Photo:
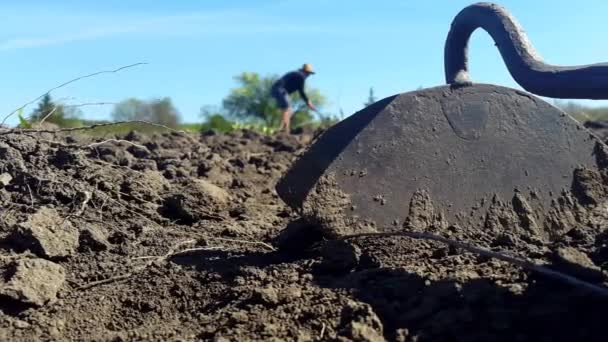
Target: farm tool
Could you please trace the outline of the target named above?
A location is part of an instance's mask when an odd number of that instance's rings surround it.
[[[446,85],[399,94],[376,102],[329,128],[301,155],[275,187],[281,199],[309,220],[319,224],[327,235],[337,237],[356,233],[397,231],[407,224],[435,222],[472,227],[487,224],[488,214],[502,205],[516,211],[529,225],[541,230],[557,221],[565,203],[570,201],[574,174],[581,170],[598,170],[606,161],[606,145],[569,115],[530,93],[546,97],[576,99],[608,99],[608,64],[576,66],[555,66],[544,63],[532,46],[520,26],[505,8],[489,3],[477,3],[463,9],[453,20],[445,45],[444,57]],[[470,36],[478,27],[487,31],[494,40],[511,75],[527,92],[495,85],[473,83],[469,76],[467,47]]]

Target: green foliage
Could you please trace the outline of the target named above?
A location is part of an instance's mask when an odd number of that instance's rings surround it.
[[[220,132],[224,132],[224,133],[232,131],[235,123],[227,119],[221,114],[215,114],[209,117],[208,117],[204,124],[202,125],[201,130],[215,130]]]
[[[172,103],[171,99],[167,97],[166,98],[145,101],[134,98],[130,98],[115,105],[111,115],[115,121],[132,121],[137,120],[150,122],[160,124],[174,128],[178,126],[180,122],[180,115]]]
[[[32,125],[28,120],[23,117],[23,108],[21,108],[17,111],[17,115],[19,120],[19,127],[22,128],[32,128]]]
[[[318,127],[325,128],[327,128],[339,122],[340,120],[340,118],[336,116],[322,116],[320,120],[318,122]]]
[[[29,123],[30,125],[42,121],[52,123],[57,125],[60,127],[76,127],[81,125],[82,121],[78,118],[81,114],[77,108],[68,106],[54,102],[48,93],[43,96],[43,97],[38,104],[38,107],[31,113]],[[25,124],[25,123],[20,120],[20,124]]]
[[[255,131],[264,134],[273,134],[277,131],[278,127],[274,127],[265,125],[260,123],[248,123],[236,122],[232,124],[231,130],[241,130],[245,129]]]
[[[222,115],[226,115],[229,119],[242,121],[248,123],[262,124],[271,127],[279,126],[282,114],[271,94],[271,87],[278,77],[274,75],[263,77],[256,73],[252,72],[244,72],[234,78],[240,86],[231,90],[229,94],[223,101],[223,110]],[[291,123],[294,128],[304,123],[314,120],[314,116],[300,97],[298,93],[291,95],[293,115],[292,113]],[[316,89],[307,89],[306,92],[309,98],[318,109],[322,108],[327,102],[326,98]]]
[[[178,126],[178,130],[180,130],[191,133],[197,133],[205,130],[202,123],[183,123]]]
[[[364,107],[367,107],[372,104],[376,102],[377,100],[374,94],[373,88],[370,87],[367,101],[364,103]]]
[[[214,130],[225,133],[233,130],[233,126],[234,122],[228,119],[228,115],[221,109],[216,108],[212,106],[203,106],[200,112],[200,116],[204,118],[205,120],[201,127],[201,131]]]
[[[553,104],[560,109],[574,117],[577,120],[583,122],[587,121],[591,121],[608,120],[608,107],[594,107],[586,106],[582,104],[571,101],[563,102],[565,101],[554,100]]]

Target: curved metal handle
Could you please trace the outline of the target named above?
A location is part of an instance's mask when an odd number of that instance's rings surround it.
[[[444,55],[444,60],[446,83],[461,86],[473,84],[469,77],[468,59],[468,42],[474,30],[481,28],[488,32],[495,42],[510,73],[520,86],[530,92],[541,96],[570,99],[608,99],[608,63],[574,66],[557,66],[546,64],[532,46],[522,28],[512,15],[504,8],[496,4],[490,3],[477,3],[463,9],[454,19],[446,40]]]

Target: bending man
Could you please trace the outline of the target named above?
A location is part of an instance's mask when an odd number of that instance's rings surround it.
[[[286,73],[272,85],[271,94],[275,99],[282,112],[282,121],[280,129],[284,129],[288,134],[290,131],[290,124],[291,108],[289,96],[293,92],[298,91],[301,97],[309,108],[314,111],[317,110],[305,93],[304,88],[306,78],[315,72],[310,64],[304,64],[300,69]]]

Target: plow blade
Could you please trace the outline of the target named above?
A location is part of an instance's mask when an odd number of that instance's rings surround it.
[[[298,160],[279,182],[276,188],[279,195],[289,206],[301,212],[305,218],[320,225],[329,236],[341,236],[354,233],[391,231],[403,229],[403,225],[415,219],[478,227],[484,225],[492,205],[502,200],[512,206],[522,206],[541,227],[560,199],[571,191],[575,169],[597,170],[597,148],[603,144],[579,123],[555,107],[527,93],[500,86],[477,84],[465,87],[441,86],[398,95],[381,100],[335,125],[322,134]]]

